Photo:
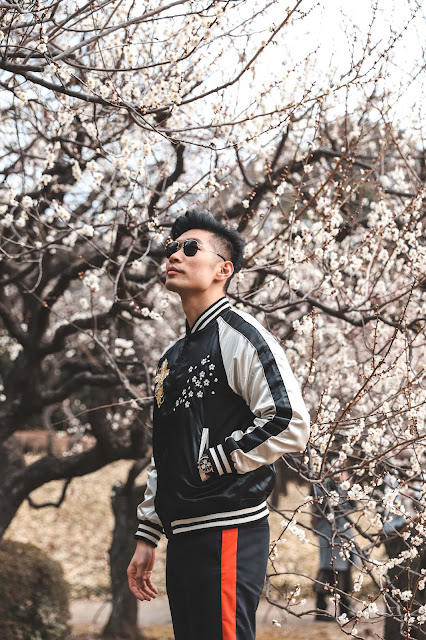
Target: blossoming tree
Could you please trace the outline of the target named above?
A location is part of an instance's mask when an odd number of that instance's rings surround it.
[[[426,299],[424,224],[425,159],[420,92],[422,42],[397,73],[395,67],[406,42],[412,46],[424,25],[419,4],[399,7],[398,27],[393,26],[393,3],[377,2],[363,27],[341,14],[345,45],[326,67],[312,35],[322,14],[315,2],[295,0],[285,8],[276,0],[184,0],[132,3],[126,0],[65,1],[52,3],[0,4],[1,172],[0,209],[0,432],[4,450],[13,431],[42,419],[52,427],[95,435],[96,444],[87,451],[74,450],[65,456],[45,456],[26,467],[9,457],[0,495],[0,532],[4,532],[21,502],[38,486],[53,479],[85,474],[116,459],[144,457],[148,452],[147,437],[153,368],[162,349],[184,328],[176,300],[165,292],[163,246],[175,216],[192,207],[205,208],[243,233],[247,242],[244,268],[229,291],[231,300],[263,321],[283,345],[300,382],[313,421],[310,445],[302,457],[285,460],[316,492],[308,489],[295,512],[283,511],[283,535],[295,535],[308,544],[317,544],[303,515],[314,507],[332,524],[328,543],[334,554],[354,562],[357,575],[351,595],[354,618],[342,615],[337,619],[345,632],[357,636],[356,620],[381,615],[402,634],[419,637],[426,618],[424,540],[425,367],[424,362]],[[286,577],[294,587],[289,598],[275,598],[274,586],[282,577],[280,537],[272,544],[273,573],[267,577],[267,594],[279,607],[301,614],[297,573]],[[343,533],[336,538],[332,523],[341,505],[350,500]],[[335,583],[326,585],[336,602],[344,595]],[[363,578],[368,576],[369,596],[359,596]],[[304,576],[311,585],[316,575]]]

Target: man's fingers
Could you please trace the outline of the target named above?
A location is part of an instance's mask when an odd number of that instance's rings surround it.
[[[146,600],[150,600],[156,597],[158,591],[151,581],[151,572],[154,565],[155,555],[155,549],[151,546],[141,541],[139,541],[134,555],[127,570],[128,581],[130,590],[136,598],[142,601]]]
[[[145,600],[143,593],[140,588],[136,583],[135,578],[128,574],[128,585],[130,590],[135,597],[140,600],[143,601]]]
[[[151,577],[151,571],[146,571],[143,575],[142,582],[140,588],[141,591],[148,599],[155,598],[158,592],[157,588],[152,584]]]
[[[152,583],[151,576],[151,572],[149,571],[150,572],[146,572],[144,579],[144,593],[148,593],[152,598],[155,598],[158,593],[158,591],[154,584]]]
[[[138,599],[142,601],[147,599],[144,592],[144,586],[143,571],[138,571],[137,564],[132,561],[127,569],[128,583],[129,588],[133,595]]]
[[[158,590],[152,582],[151,580],[151,576],[148,576],[146,582],[148,587],[156,594],[158,594]]]
[[[135,563],[131,563],[129,566],[127,571],[129,588],[135,597],[141,601],[154,599],[158,593],[157,588],[153,584],[151,578],[151,571],[145,571]]]
[[[147,586],[147,585],[144,579],[141,585],[137,584],[134,578],[129,577],[129,588],[133,595],[138,599],[142,601],[149,601],[154,598],[155,598],[158,592],[156,588],[151,583],[151,588]]]

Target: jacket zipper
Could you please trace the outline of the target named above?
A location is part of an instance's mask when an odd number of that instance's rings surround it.
[[[209,444],[209,429],[207,428],[203,428],[201,438],[200,447],[199,449],[198,462],[207,448],[208,448]]]

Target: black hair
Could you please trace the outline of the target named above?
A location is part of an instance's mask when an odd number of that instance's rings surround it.
[[[230,259],[234,266],[234,272],[231,277],[227,279],[226,289],[234,274],[241,270],[243,262],[244,247],[245,243],[241,235],[235,230],[231,229],[215,219],[210,213],[204,211],[194,210],[189,210],[183,215],[178,217],[172,225],[171,233],[173,241],[185,232],[194,229],[198,229],[205,230],[213,234],[224,255]]]

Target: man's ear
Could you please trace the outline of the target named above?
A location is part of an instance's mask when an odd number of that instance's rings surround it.
[[[232,262],[230,261],[225,261],[220,265],[220,269],[218,271],[218,278],[221,280],[226,280],[233,274],[234,270],[234,266]]]

